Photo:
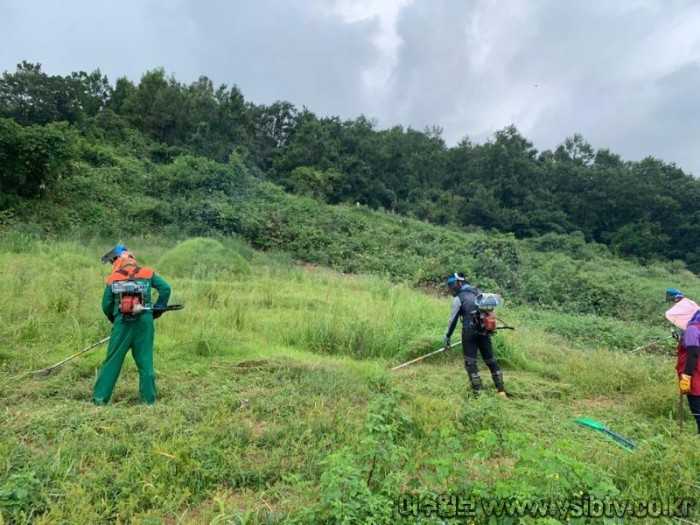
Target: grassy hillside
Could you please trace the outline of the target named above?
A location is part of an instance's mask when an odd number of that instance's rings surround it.
[[[109,334],[109,324],[98,309],[107,269],[96,263],[108,245],[92,242],[37,241],[30,235],[7,234],[0,239],[0,277],[4,287],[0,302],[0,511],[5,523],[457,523],[437,514],[424,518],[398,515],[397,498],[404,492],[428,498],[447,492],[493,501],[508,497],[564,502],[583,497],[629,499],[694,498],[697,491],[697,436],[689,413],[683,433],[677,428],[677,401],[671,345],[659,319],[666,306],[659,300],[635,301],[634,306],[656,315],[653,322],[630,313],[625,320],[532,303],[507,299],[498,315],[518,329],[500,332],[495,339],[511,398],[503,401],[492,393],[472,398],[458,350],[394,373],[389,367],[439,347],[449,309],[449,300],[379,276],[345,275],[313,265],[297,265],[287,253],[255,252],[241,241],[225,241],[225,248],[206,242],[196,254],[216,262],[228,249],[237,252],[235,264],[212,273],[174,271],[187,253],[165,237],[125,238],[144,265],[171,267],[172,301],[186,303],[186,310],[166,314],[157,322],[156,362],[159,402],[150,408],[138,404],[137,373],[129,357],[109,408],[96,408],[88,400],[105,349],[95,349],[42,381],[29,372],[46,367]],[[618,274],[639,297],[654,298],[669,284],[700,291],[696,278],[684,272],[671,284],[667,268],[633,268],[611,258],[609,268],[596,267],[594,258],[535,248],[531,252],[519,246],[522,268],[531,268],[530,284],[571,286],[561,275],[595,275],[600,297]],[[641,446],[629,454],[601,435],[572,422],[575,417],[592,417]],[[499,523],[561,523],[558,517],[492,518]],[[659,337],[654,354],[624,351]],[[357,210],[326,208],[324,218],[340,218]],[[405,223],[410,235],[438,232],[415,223]],[[473,523],[487,523],[485,506],[478,506]],[[618,297],[622,312],[634,312],[625,295]],[[601,517],[587,520],[572,515],[570,523],[602,523]],[[366,255],[356,251],[347,258],[360,264]],[[390,223],[375,222],[377,235]],[[462,232],[444,232],[450,238],[461,239]],[[646,519],[625,518],[624,523],[644,523]],[[487,369],[481,369],[486,385],[491,385]]]
[[[614,257],[604,245],[586,243],[582,234],[550,235],[520,241],[509,235],[444,228],[361,206],[330,206],[308,198],[287,194],[281,188],[252,176],[241,159],[233,154],[226,164],[184,155],[167,164],[156,164],[104,146],[84,143],[80,161],[70,165],[70,174],[54,181],[41,200],[26,200],[0,214],[0,230],[14,235],[11,242],[24,243],[27,238],[78,239],[89,244],[99,240],[107,244],[142,234],[180,240],[200,235],[242,240],[257,249],[287,252],[292,258],[348,273],[373,274],[417,287],[432,288],[453,270],[464,271],[472,283],[507,296],[511,305],[536,306],[538,313],[567,313],[575,316],[573,324],[587,328],[577,335],[578,341],[620,348],[640,346],[651,337],[663,336],[664,322],[658,311],[663,308],[663,289],[676,285],[692,297],[700,297],[700,281],[679,261],[641,265]],[[566,326],[562,335],[573,335],[574,326]],[[629,322],[640,323],[634,330],[629,330]],[[601,324],[589,316],[609,320]],[[582,325],[577,318],[582,315],[587,319]],[[541,324],[562,333],[545,321]]]

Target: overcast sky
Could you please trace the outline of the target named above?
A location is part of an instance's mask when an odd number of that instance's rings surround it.
[[[137,81],[146,70],[162,67],[186,84],[205,74],[217,84],[239,85],[246,99],[260,105],[284,99],[321,115],[355,118],[362,114],[377,120],[379,129],[398,124],[418,129],[439,125],[449,146],[466,137],[482,144],[496,131],[513,123],[539,150],[552,149],[577,132],[596,148],[608,148],[630,161],[653,155],[700,177],[700,2],[686,0],[105,0],[0,0],[0,71],[13,71],[20,60],[41,63],[46,73],[66,75],[72,71],[100,69],[113,82],[122,75]]]

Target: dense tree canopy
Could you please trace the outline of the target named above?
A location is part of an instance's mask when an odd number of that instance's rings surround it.
[[[683,259],[696,271],[700,270],[700,256],[688,248],[700,240],[700,228],[695,204],[700,196],[700,182],[673,165],[650,157],[638,162],[625,161],[607,149],[595,150],[580,134],[566,139],[553,151],[539,151],[512,126],[496,132],[490,141],[477,145],[466,139],[448,148],[438,127],[420,131],[399,126],[377,130],[376,122],[364,116],[345,121],[335,117],[322,117],[284,101],[259,106],[246,101],[238,87],[216,86],[205,76],[186,86],[160,69],[146,72],[137,84],[120,77],[113,86],[99,71],[52,77],[43,72],[40,65],[22,62],[14,73],[5,72],[0,80],[0,204],[8,207],[15,198],[36,198],[69,158],[78,133],[92,143],[109,143],[156,163],[170,162],[182,155],[197,155],[225,163],[234,154],[255,175],[274,181],[290,191],[330,203],[358,203],[440,224],[515,233],[518,238],[581,231],[586,239],[606,243],[615,253],[644,260]]]

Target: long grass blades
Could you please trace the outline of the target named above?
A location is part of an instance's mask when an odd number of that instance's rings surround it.
[[[624,451],[630,452],[634,449],[639,449],[639,447],[634,443],[608,429],[599,421],[589,418],[578,418],[573,421],[585,427],[591,428],[604,434],[612,439],[614,443],[621,447]]]

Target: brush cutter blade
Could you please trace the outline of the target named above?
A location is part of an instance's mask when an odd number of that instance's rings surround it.
[[[37,372],[35,373],[35,377],[40,378],[48,377],[49,376],[59,372],[61,368],[60,366],[55,366]]]
[[[45,377],[59,371],[61,366],[65,363],[85,353],[93,348],[102,344],[109,340],[112,336],[107,336],[101,340],[74,354],[62,360],[48,368],[35,372],[35,377]]]
[[[168,305],[166,308],[167,311],[174,311],[183,309],[186,306],[183,304],[171,304],[173,305]]]

